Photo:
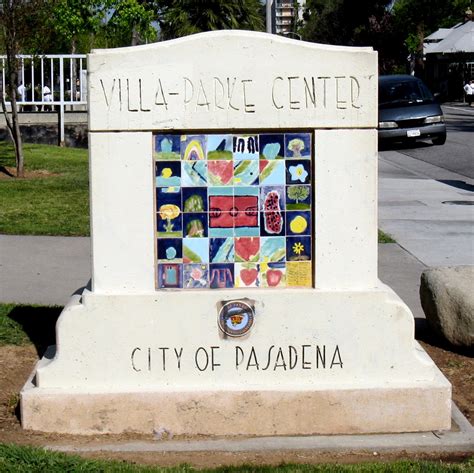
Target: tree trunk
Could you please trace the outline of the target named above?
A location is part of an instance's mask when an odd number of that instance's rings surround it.
[[[2,106],[7,124],[13,143],[15,151],[16,171],[18,179],[24,177],[24,160],[22,142],[18,114],[18,110],[16,98],[18,83],[18,71],[19,67],[18,60],[19,49],[18,38],[17,11],[18,5],[14,2],[2,1],[3,13],[3,32],[5,40],[6,64],[6,77],[8,77],[8,83],[7,90],[10,96],[11,112],[11,120],[8,116],[8,112],[2,96]]]
[[[17,177],[21,178],[24,177],[24,160],[22,142],[19,121],[17,101],[16,97],[17,87],[16,88],[17,80],[17,73],[15,67],[15,61],[13,61],[12,69],[10,71],[8,89],[10,97],[11,111],[11,119],[9,128],[15,151],[16,169]]]
[[[4,113],[13,143],[15,151],[15,156],[17,177],[20,178],[24,177],[24,159],[21,135],[19,123],[18,110],[16,97],[18,82],[18,68],[17,53],[14,46],[7,43],[6,51],[7,55],[7,74],[9,81],[7,89],[10,96],[11,112],[11,120],[7,117],[8,113],[5,106]]]
[[[24,158],[23,151],[22,140],[19,122],[18,112],[16,98],[16,93],[13,93],[11,99],[12,117],[13,139],[15,151],[17,178],[24,178]]]
[[[416,56],[415,71],[415,75],[420,78],[425,79],[424,74],[423,48],[424,36],[424,32],[425,30],[423,22],[422,24],[418,25],[417,30],[418,42],[418,46]]]
[[[139,36],[136,25],[134,25],[132,31],[131,46],[135,46],[139,44]]]

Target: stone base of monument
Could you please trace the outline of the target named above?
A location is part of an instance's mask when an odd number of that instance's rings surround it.
[[[451,386],[414,338],[414,322],[410,311],[391,289],[383,285],[370,291],[326,291],[314,289],[205,291],[191,292],[168,291],[164,294],[124,295],[100,295],[86,291],[80,296],[74,296],[62,313],[57,325],[57,349],[53,359],[43,358],[21,392],[22,423],[24,428],[43,431],[82,434],[115,433],[130,431],[150,433],[162,427],[176,435],[291,435],[422,431],[450,429]],[[228,337],[219,329],[218,312],[222,302],[241,298],[255,307],[255,321],[249,332],[242,337]]]

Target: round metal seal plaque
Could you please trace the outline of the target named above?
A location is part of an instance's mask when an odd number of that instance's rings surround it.
[[[239,337],[248,333],[254,322],[254,317],[255,315],[253,307],[246,302],[239,300],[226,302],[221,308],[219,312],[218,323],[219,321],[219,329],[227,335],[233,337]]]

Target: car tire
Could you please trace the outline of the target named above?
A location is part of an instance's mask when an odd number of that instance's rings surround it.
[[[447,136],[445,135],[447,134],[442,134],[444,135],[440,135],[432,139],[433,146],[434,145],[444,145],[446,141]]]

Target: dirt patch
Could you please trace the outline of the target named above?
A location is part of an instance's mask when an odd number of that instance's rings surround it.
[[[446,454],[428,453],[409,453],[402,451],[393,453],[373,452],[352,452],[330,453],[299,451],[274,451],[272,452],[185,452],[181,453],[171,452],[167,453],[155,452],[135,453],[131,452],[125,453],[93,452],[83,455],[90,458],[113,459],[136,463],[170,466],[186,463],[202,468],[241,464],[260,465],[264,464],[273,465],[284,463],[355,463],[371,461],[392,461],[398,459],[425,459],[451,461],[461,461],[469,456],[464,452]],[[38,354],[34,344],[25,346],[0,346],[0,442],[35,445],[90,445],[117,443],[142,440],[152,441],[154,436],[133,434],[113,435],[83,436],[48,434],[21,430],[19,415],[18,394],[38,359]],[[467,418],[472,421],[474,413],[474,359],[467,353],[459,353],[444,345],[423,331],[420,342],[453,385],[453,399]]]
[[[454,402],[472,425],[474,419],[474,351],[471,349],[454,347],[445,341],[434,335],[426,325],[417,330],[417,338],[421,344],[452,385],[452,397]]]
[[[472,425],[474,418],[474,359],[466,355],[458,354],[447,351],[442,348],[422,343],[423,346],[433,360],[452,384],[452,397],[454,402]]]
[[[375,452],[352,452],[328,453],[313,451],[297,451],[285,450],[283,451],[248,452],[171,452],[117,453],[113,455],[113,460],[137,464],[170,467],[182,464],[188,464],[198,468],[212,468],[243,465],[257,466],[264,465],[276,466],[284,464],[341,464],[379,462],[386,463],[402,459],[439,461],[448,462],[461,462],[471,457],[467,453],[453,453],[441,455],[436,453],[409,453],[402,451],[393,453]],[[82,457],[105,460],[112,459],[111,454],[107,452],[97,452],[93,453],[81,454]]]
[[[51,171],[38,169],[38,170],[25,170],[23,179],[39,179],[51,177],[60,175],[61,174],[49,172]],[[0,180],[16,179],[16,167],[0,166]]]

